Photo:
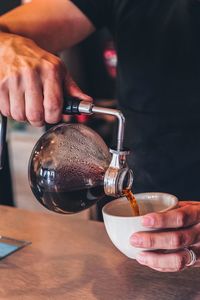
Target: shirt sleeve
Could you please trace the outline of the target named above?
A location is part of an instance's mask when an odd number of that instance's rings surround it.
[[[111,21],[111,12],[112,14],[111,8],[111,4],[112,0],[71,0],[90,20],[97,29],[99,29],[105,26],[109,26]]]

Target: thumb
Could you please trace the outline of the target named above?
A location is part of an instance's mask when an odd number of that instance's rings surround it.
[[[67,94],[73,97],[80,98],[78,99],[83,100],[93,102],[93,98],[83,92],[82,91],[75,82],[70,75],[68,71],[67,74],[65,76],[64,82],[64,86],[67,92]]]

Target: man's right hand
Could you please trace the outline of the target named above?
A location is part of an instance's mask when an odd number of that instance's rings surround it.
[[[37,46],[37,44],[31,40],[17,35],[6,33],[0,33],[0,112],[5,116],[10,117],[17,121],[27,121],[34,126],[42,126],[46,122],[51,124],[56,123],[61,119],[63,103],[63,89],[66,89],[69,95],[90,101],[92,99],[83,93],[81,91],[70,77],[65,67],[59,58]]]

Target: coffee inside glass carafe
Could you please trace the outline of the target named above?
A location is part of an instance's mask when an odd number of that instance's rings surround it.
[[[29,166],[29,180],[31,188],[36,198],[47,208],[56,212],[63,213],[72,213],[79,212],[90,207],[103,197],[105,196],[104,187],[104,175],[109,166],[111,156],[105,143],[93,130],[81,124],[61,124],[49,130],[37,143],[32,153]]]

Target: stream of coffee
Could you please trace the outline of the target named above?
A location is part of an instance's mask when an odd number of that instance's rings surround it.
[[[131,190],[129,189],[125,189],[124,188],[123,193],[126,197],[130,204],[132,211],[132,212],[134,216],[138,216],[140,215],[139,211],[139,207],[137,203],[136,199],[133,194]]]

